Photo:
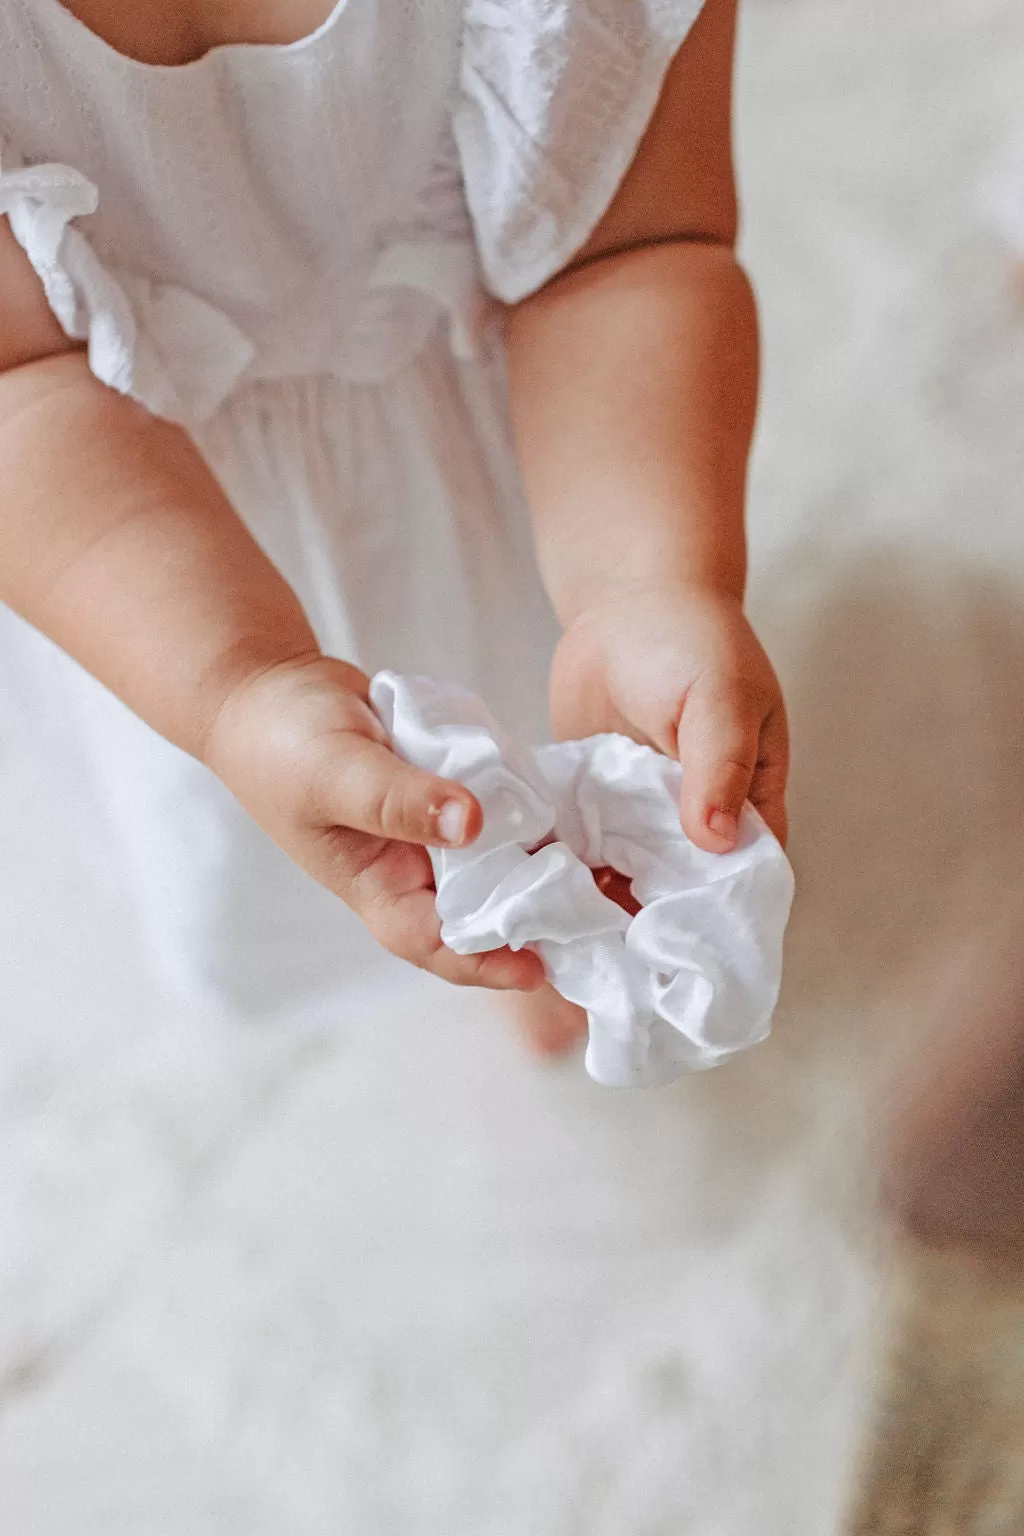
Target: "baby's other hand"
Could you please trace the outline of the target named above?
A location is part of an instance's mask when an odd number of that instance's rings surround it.
[[[784,703],[777,678],[737,599],[719,593],[666,584],[627,591],[579,615],[561,639],[550,674],[552,720],[557,735],[564,739],[618,730],[679,759],[684,771],[681,805],[681,823],[689,839],[708,852],[727,852],[737,843],[739,815],[746,800],[751,801],[783,844],[787,834],[788,730]]]
[[[406,765],[391,751],[386,734],[368,702],[368,678],[343,662],[315,654],[262,669],[231,690],[208,730],[203,758],[265,831],[310,874],[353,908],[385,949],[453,983],[504,989],[532,990],[544,984],[543,967],[535,955],[504,950],[462,958],[442,945],[432,873],[426,846],[465,846],[478,837],[483,819],[479,803],[465,788]]]

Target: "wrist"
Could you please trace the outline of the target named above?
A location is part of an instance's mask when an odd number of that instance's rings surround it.
[[[552,595],[557,614],[565,630],[580,621],[587,613],[669,600],[678,606],[688,608],[713,603],[743,607],[745,589],[745,564],[738,562],[732,567],[724,563],[710,569],[673,569],[667,564],[656,570],[622,570],[602,576],[587,571],[579,581],[566,583]]]
[[[219,776],[225,777],[236,752],[232,743],[251,734],[249,723],[254,708],[259,709],[267,694],[293,681],[296,674],[322,660],[322,655],[311,632],[293,636],[291,645],[272,644],[263,638],[246,637],[232,642],[208,669],[197,694],[195,714],[195,740],[191,753]]]
[[[581,612],[613,604],[645,592],[669,590],[703,599],[712,596],[742,603],[746,585],[747,555],[742,494],[691,501],[679,485],[644,489],[635,472],[621,484],[596,488],[581,507],[577,495],[562,501],[561,515],[538,528],[538,551],[543,578],[561,624],[567,628]]]

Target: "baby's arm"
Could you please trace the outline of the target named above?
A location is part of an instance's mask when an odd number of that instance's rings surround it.
[[[166,738],[210,765],[267,831],[309,872],[355,907],[385,946],[451,980],[484,985],[539,985],[543,974],[533,955],[457,958],[441,945],[427,854],[414,844],[468,843],[480,829],[480,809],[465,789],[407,767],[395,758],[367,702],[367,678],[353,667],[321,655],[299,601],[244,527],[186,434],[100,384],[53,320],[37,280],[5,222],[0,218],[0,454],[4,488],[0,506],[0,598],[68,651]]]
[[[785,834],[786,720],[778,683],[741,610],[745,576],[744,495],[757,389],[757,323],[753,294],[734,253],[736,214],[730,127],[735,0],[709,0],[668,75],[658,109],[636,159],[604,221],[570,267],[538,294],[511,310],[508,323],[512,409],[544,578],[567,632],[554,666],[551,692],[556,725],[567,736],[599,729],[625,729],[680,757],[686,769],[682,818],[689,836],[713,852],[733,845],[737,813],[748,795],[781,837]]]

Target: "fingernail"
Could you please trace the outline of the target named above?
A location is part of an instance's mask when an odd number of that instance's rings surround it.
[[[442,806],[437,818],[438,834],[445,843],[456,846],[464,842],[468,824],[468,809],[462,801],[449,800]]]
[[[738,818],[734,813],[723,810],[717,810],[712,813],[708,823],[710,830],[720,837],[734,843],[738,837]]]

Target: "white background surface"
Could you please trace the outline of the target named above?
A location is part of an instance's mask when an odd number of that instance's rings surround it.
[[[1024,12],[1012,1],[750,0],[743,39],[739,114],[749,256],[765,312],[766,396],[753,493],[754,609],[789,687],[795,735],[794,856],[801,882],[785,996],[772,1044],[729,1068],[656,1095],[619,1095],[588,1084],[577,1061],[556,1070],[533,1064],[479,1002],[393,970],[363,981],[336,1029],[262,1036],[178,1012],[145,977],[129,912],[85,878],[60,817],[0,735],[0,1526],[10,1536],[710,1536],[825,1536],[836,1528],[868,1382],[877,1292],[870,1144],[891,1063],[923,1026],[912,981],[937,963],[970,900],[999,905],[998,868],[1013,861],[1024,822],[1024,300],[1014,295],[1002,250],[975,214],[975,188],[1024,99]]]

